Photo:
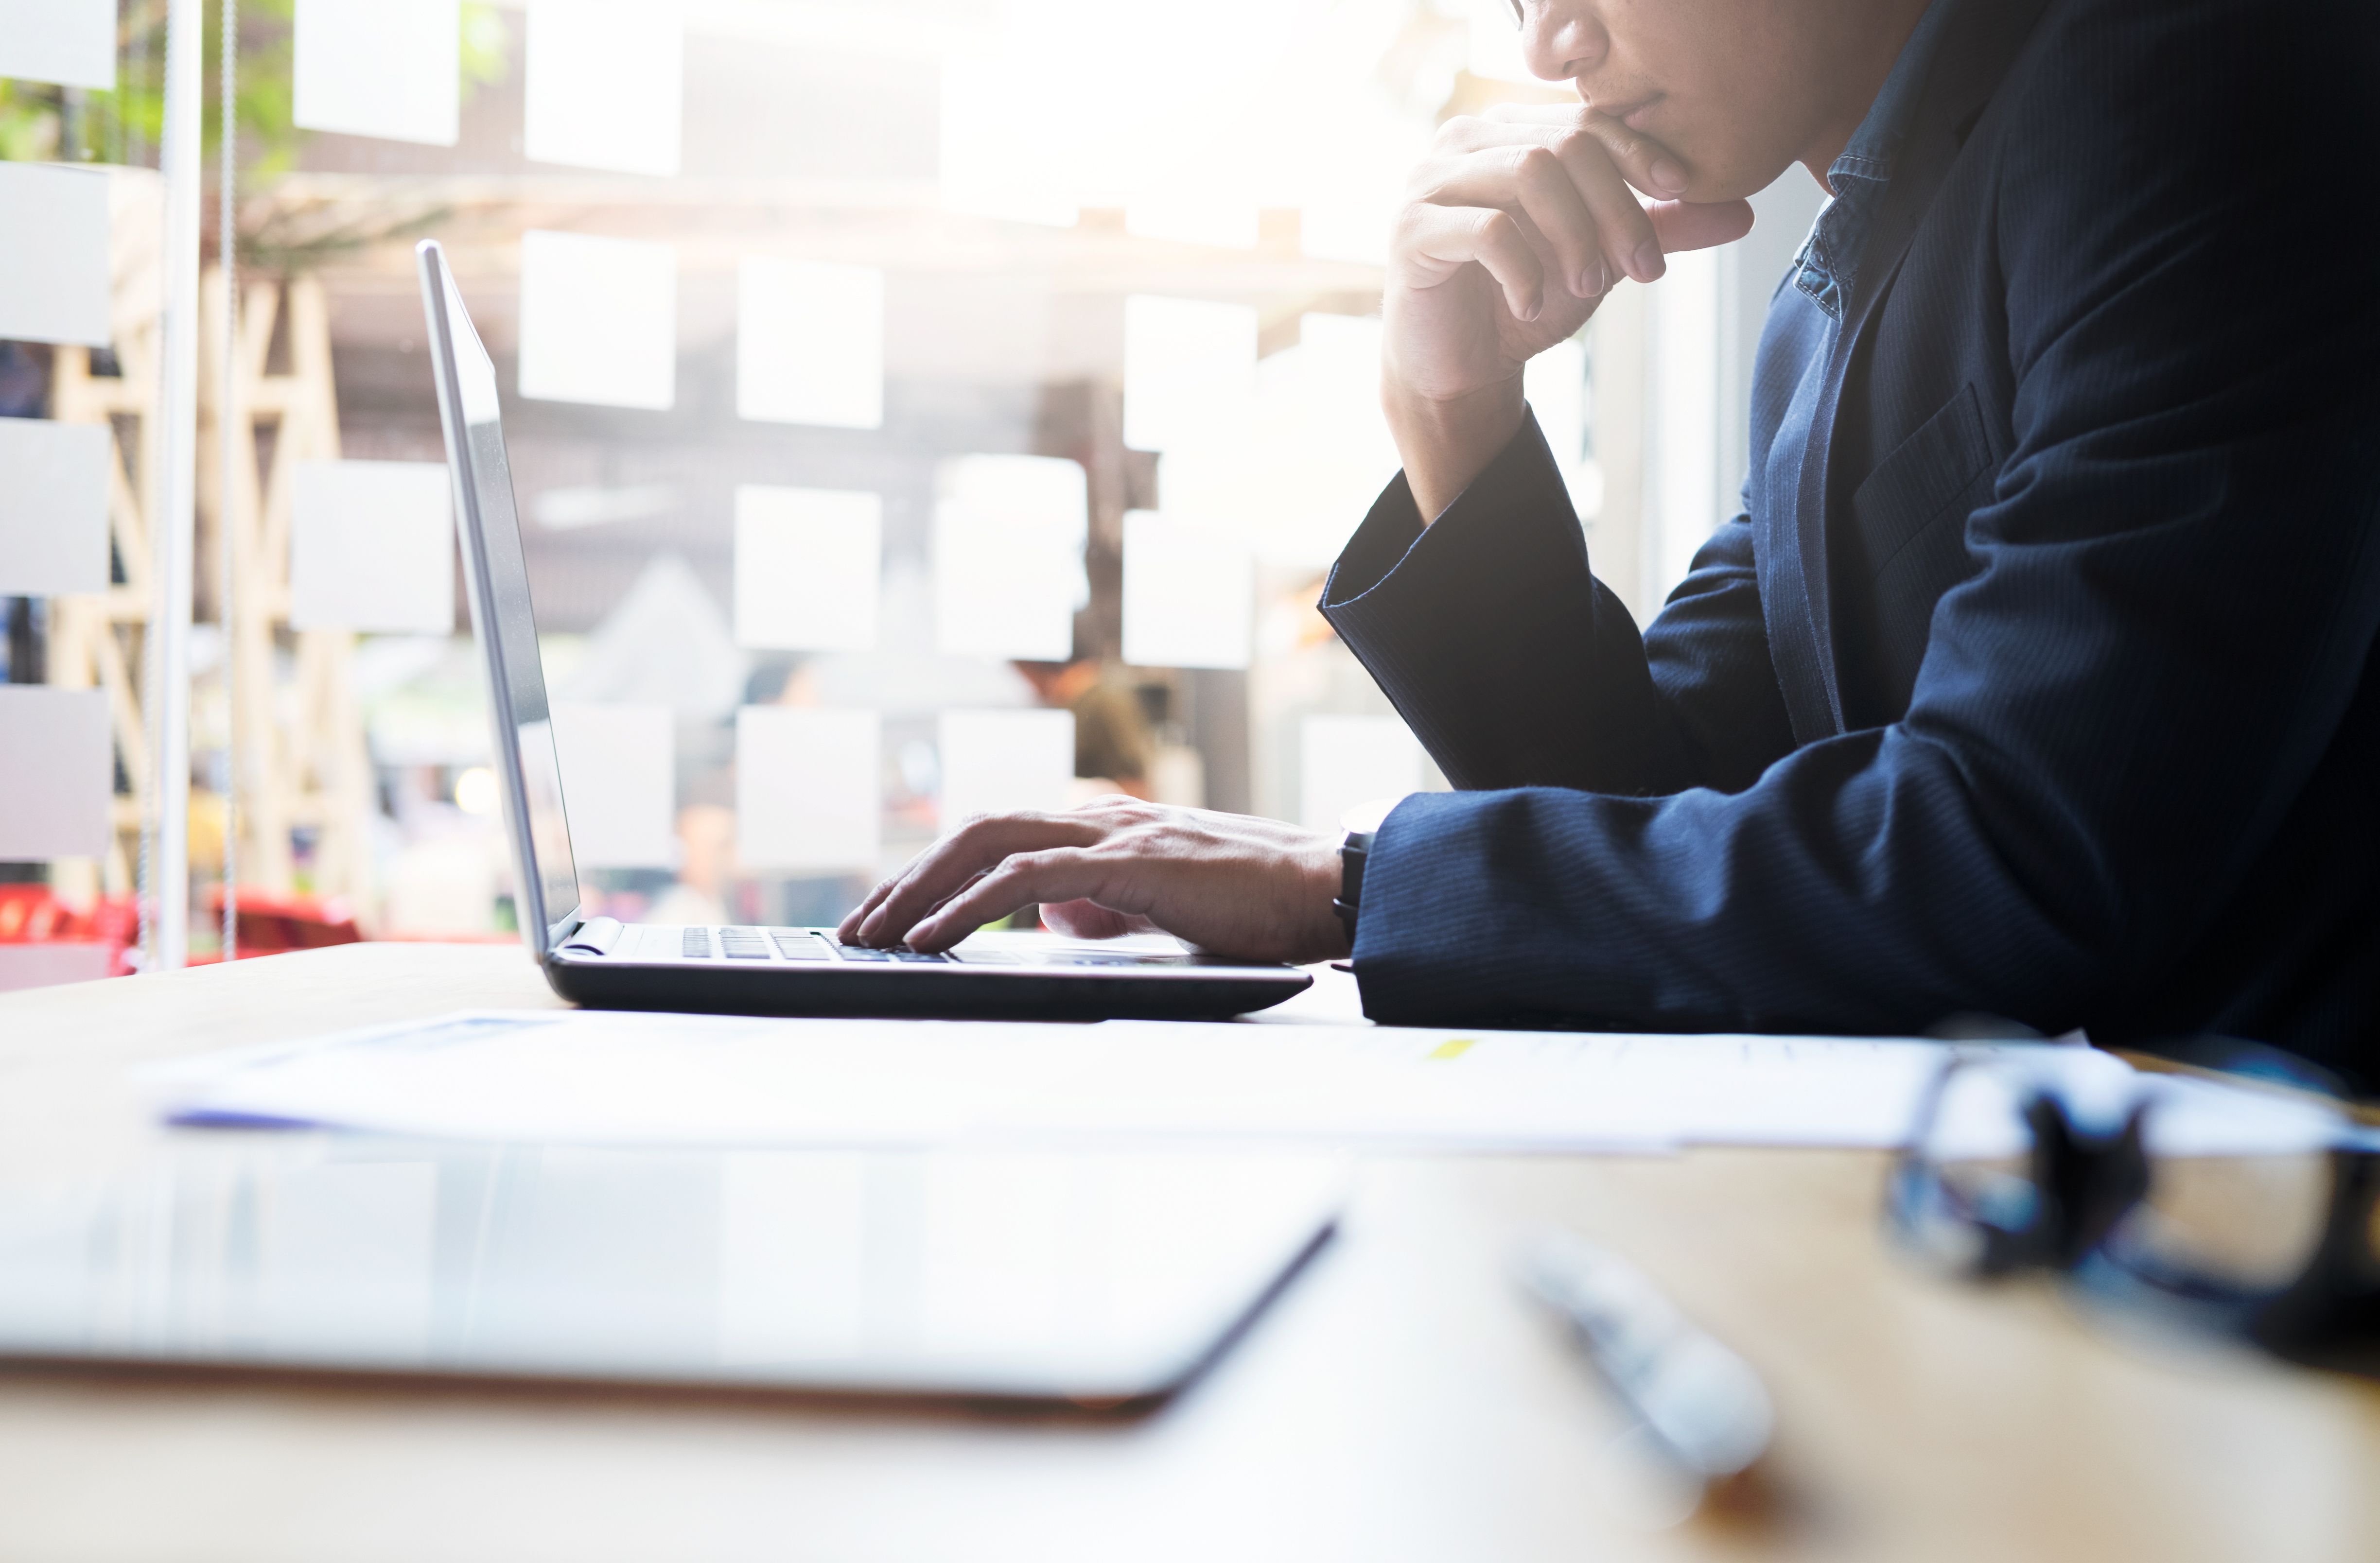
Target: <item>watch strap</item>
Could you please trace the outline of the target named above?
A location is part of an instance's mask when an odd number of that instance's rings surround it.
[[[1341,874],[1340,892],[1333,902],[1333,910],[1342,924],[1352,946],[1356,932],[1366,864],[1374,838],[1373,831],[1351,830],[1344,835],[1340,848]]]

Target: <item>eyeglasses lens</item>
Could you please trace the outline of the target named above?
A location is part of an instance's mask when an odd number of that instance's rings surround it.
[[[2056,1230],[2097,1209],[2113,1224],[2102,1252],[2121,1269],[2165,1289],[2211,1296],[2243,1297],[2284,1288],[2305,1271],[2319,1247],[2331,1200],[2333,1176],[2327,1148],[2335,1121],[2326,1109],[2172,1079],[2124,1079],[2107,1070],[2069,1067],[2053,1079],[2017,1068],[1979,1065],[1950,1071],[1896,1184],[1896,1225],[1916,1254],[1947,1269],[1985,1274],[2074,1262],[2073,1233]],[[2044,1194],[2035,1135],[2063,1118],[2083,1155],[2103,1157],[2136,1107],[2144,1102],[2145,1190],[2124,1186],[2114,1162],[2076,1163],[2068,1174],[2101,1179],[2058,1192],[2072,1209]],[[2058,1106],[2046,1120],[2034,1107],[2046,1092]]]
[[[1948,1271],[1995,1271],[2010,1267],[2017,1250],[2031,1246],[2043,1216],[2042,1202],[2032,1177],[2032,1132],[2025,1119],[2026,1087],[2022,1080],[1986,1069],[1959,1069],[1946,1077],[1930,1120],[1903,1166],[1895,1211],[1901,1236],[1916,1255]]]
[[[2287,1286],[2307,1269],[2321,1240],[2333,1184],[2328,1157],[2316,1149],[2245,1155],[2157,1155],[2152,1121],[2152,1179],[2147,1195],[2112,1235],[2107,1251],[2125,1267],[2142,1275],[2198,1289],[2245,1294],[2271,1291]]]

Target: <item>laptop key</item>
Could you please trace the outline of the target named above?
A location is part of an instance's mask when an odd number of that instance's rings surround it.
[[[769,960],[769,943],[756,931],[740,928],[720,929],[721,950],[726,958],[733,960]]]
[[[779,951],[787,961],[805,962],[825,962],[832,960],[832,953],[827,946],[817,937],[803,933],[780,933],[772,937]]]
[[[839,945],[836,951],[842,960],[853,962],[891,962],[893,957],[890,951],[849,945]]]
[[[942,963],[947,960],[941,953],[923,952],[904,949],[889,951],[894,961],[904,963]]]
[[[682,957],[688,959],[709,959],[712,955],[710,930],[704,927],[689,927],[684,929],[682,942]]]

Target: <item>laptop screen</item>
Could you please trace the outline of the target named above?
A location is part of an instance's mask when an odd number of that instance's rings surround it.
[[[476,531],[483,557],[484,575],[472,571],[478,626],[508,697],[513,743],[526,809],[525,834],[530,859],[525,870],[540,883],[546,939],[533,947],[539,954],[551,948],[580,903],[529,586],[500,420],[495,370],[479,339],[442,259],[436,269],[444,296],[467,444],[462,474],[476,517]],[[523,896],[518,914],[526,934],[537,909]],[[506,808],[514,809],[513,789],[506,786]]]

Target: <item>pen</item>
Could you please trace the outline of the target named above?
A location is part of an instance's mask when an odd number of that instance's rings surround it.
[[[1690,1484],[1696,1501],[1710,1485],[1746,1472],[1768,1447],[1774,1422],[1772,1404],[1760,1378],[1743,1359],[1690,1320],[1633,1265],[1566,1231],[1555,1230],[1524,1243],[1514,1264],[1520,1283],[1566,1322],[1575,1341],[1635,1420],[1639,1443]]]

